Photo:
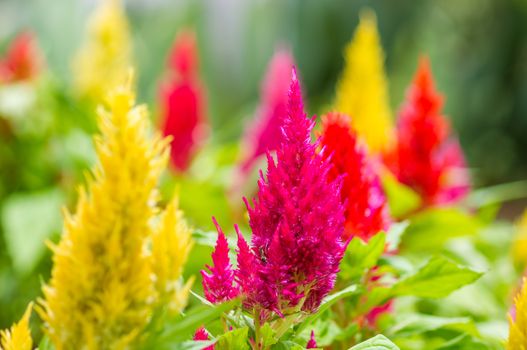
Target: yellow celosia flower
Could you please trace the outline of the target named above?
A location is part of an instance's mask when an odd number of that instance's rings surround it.
[[[527,266],[527,213],[526,209],[517,224],[517,233],[512,246],[513,258],[516,265],[523,269]]]
[[[161,305],[166,305],[171,312],[180,312],[186,305],[193,278],[183,285],[182,279],[183,267],[186,262],[192,246],[191,230],[183,217],[183,213],[178,208],[178,200],[176,196],[162,214],[161,221],[158,228],[154,233],[152,239],[152,266],[155,277],[155,286],[158,293],[158,300]]]
[[[29,320],[31,313],[32,307],[32,303],[30,303],[27,308],[22,318],[18,323],[13,325],[9,330],[0,331],[0,350],[32,350],[33,343],[29,327]]]
[[[99,0],[100,4],[89,21],[86,40],[73,61],[74,77],[74,86],[80,96],[96,101],[102,101],[107,92],[125,79],[131,59],[131,42],[128,24],[121,0]]]
[[[151,223],[157,212],[156,204],[158,197],[156,187],[159,177],[167,162],[168,156],[168,140],[148,137],[149,120],[145,106],[134,106],[134,96],[129,85],[116,88],[108,100],[108,109],[100,108],[98,112],[101,135],[95,138],[98,161],[91,177],[87,179],[87,190],[81,189],[75,215],[66,212],[62,239],[54,248],[52,279],[44,288],[44,299],[39,310],[45,324],[45,330],[57,349],[126,349],[136,342],[139,334],[149,321],[156,296],[149,254],[146,249],[153,232]]]
[[[515,299],[515,317],[509,316],[509,335],[506,347],[509,350],[527,350],[527,283],[524,278],[522,289]]]
[[[370,10],[361,12],[360,22],[352,40],[345,50],[345,67],[337,87],[335,109],[351,116],[353,126],[366,142],[372,152],[378,152],[386,149],[392,141],[392,125],[387,84],[384,68],[384,55],[376,25],[376,17]]]

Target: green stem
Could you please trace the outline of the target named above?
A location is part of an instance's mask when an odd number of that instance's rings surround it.
[[[262,343],[261,345],[261,341],[260,326],[261,328],[260,319],[260,310],[259,308],[255,310],[254,322],[255,332],[255,349],[253,350],[260,350],[263,345]]]

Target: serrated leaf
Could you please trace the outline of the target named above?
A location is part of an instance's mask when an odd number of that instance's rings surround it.
[[[443,257],[437,256],[429,260],[425,265],[412,275],[405,277],[392,286],[391,291],[392,295],[411,295],[426,298],[441,298],[460,288],[477,280],[483,274],[467,267],[461,266],[454,262]]]
[[[348,350],[400,350],[396,345],[383,335],[378,335],[374,337],[361,343],[356,345]]]

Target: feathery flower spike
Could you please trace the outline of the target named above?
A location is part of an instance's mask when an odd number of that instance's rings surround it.
[[[176,313],[181,312],[186,305],[190,288],[194,279],[190,279],[183,285],[182,277],[183,269],[193,245],[191,235],[191,231],[184,218],[182,212],[178,207],[178,199],[176,195],[167,206],[161,217],[161,222],[157,230],[153,231],[152,242],[152,269],[155,276],[155,287],[158,294],[158,302],[162,305],[167,305],[170,311]]]
[[[210,340],[209,335],[205,329],[204,327],[201,327],[196,330],[196,331],[193,338],[194,341],[206,341]],[[209,345],[211,346],[204,347],[202,350],[214,350],[214,345]]]
[[[150,259],[144,250],[152,234],[151,221],[157,211],[155,204],[158,198],[156,187],[160,175],[168,160],[168,141],[148,136],[149,120],[145,106],[136,106],[130,78],[128,84],[117,87],[109,96],[107,106],[98,110],[101,135],[95,138],[98,162],[87,182],[86,190],[81,187],[75,215],[64,210],[64,232],[58,245],[52,247],[54,253],[51,280],[43,287],[44,299],[40,301],[39,313],[44,321],[44,329],[57,349],[125,349],[137,341],[137,337],[149,321],[156,294],[153,282]]]
[[[470,187],[462,151],[456,139],[450,137],[450,126],[447,119],[439,113],[444,99],[436,92],[428,58],[421,58],[418,69],[413,82],[407,93],[406,101],[401,109],[397,127],[397,138],[395,148],[387,154],[386,159],[387,164],[401,182],[411,187],[422,196],[424,205],[429,205],[449,203],[461,199],[467,192]]]
[[[245,199],[253,235],[251,244],[254,263],[253,274],[246,274],[251,281],[241,281],[240,285],[245,286],[252,285],[251,290],[244,293],[248,300],[247,305],[256,305],[265,312],[274,312],[279,315],[284,315],[298,311],[312,312],[317,309],[323,299],[334,286],[337,271],[345,246],[341,239],[344,222],[344,209],[340,202],[340,179],[331,182],[327,180],[331,165],[316,153],[316,145],[311,143],[311,133],[315,120],[306,118],[304,111],[299,82],[294,68],[289,95],[288,114],[282,127],[282,143],[278,149],[276,162],[268,153],[267,180],[260,172],[259,191],[252,208]],[[241,244],[240,251],[247,251]],[[238,278],[243,278],[244,273],[240,273]]]
[[[320,144],[325,156],[332,165],[329,178],[332,181],[340,176],[344,176],[341,191],[341,199],[345,206],[345,225],[344,238],[348,239],[357,236],[366,241],[382,230],[387,230],[390,222],[388,214],[387,201],[381,186],[380,180],[368,158],[366,150],[360,143],[355,132],[351,129],[349,117],[340,113],[328,113],[323,119],[322,131],[320,137]]]
[[[205,266],[209,269],[210,273],[203,270],[201,272],[203,279],[203,287],[206,299],[213,303],[220,303],[234,298],[239,294],[239,290],[235,284],[235,273],[230,262],[229,255],[229,248],[227,240],[221,228],[214,217],[213,220],[214,224],[218,232],[218,237],[216,243],[215,249],[212,254],[213,266]]]
[[[506,346],[506,350],[524,350],[527,346],[527,284],[525,279],[524,279],[522,288],[518,295],[515,297],[514,315],[509,315],[509,334]]]
[[[306,349],[313,349],[317,348],[317,343],[315,337],[313,329],[311,332],[310,338],[306,346]]]
[[[32,33],[28,32],[22,32],[16,36],[10,44],[4,58],[0,58],[0,84],[21,81],[30,80],[37,76],[41,69],[43,64],[43,57],[36,43],[36,40]]]
[[[518,221],[516,225],[516,230],[517,232],[514,239],[512,247],[512,252],[514,263],[519,267],[523,269],[527,266],[527,256],[525,252],[527,252],[527,208],[523,213],[521,217]]]
[[[162,117],[161,127],[165,136],[172,136],[171,147],[171,161],[176,170],[183,171],[187,169],[198,146],[203,142],[206,135],[207,123],[205,113],[205,102],[204,91],[198,76],[198,58],[194,33],[185,31],[178,35],[168,61],[169,68],[166,74],[168,79],[160,85],[160,101]]]
[[[360,16],[360,21],[353,38],[345,50],[345,67],[336,90],[335,110],[353,116],[352,125],[360,137],[364,138],[370,150],[376,154],[388,148],[392,141],[393,135],[386,74],[384,70],[384,55],[378,33],[375,14],[370,10],[362,10]]]
[[[99,0],[99,5],[89,20],[85,42],[75,57],[73,63],[74,87],[80,96],[97,102],[105,99],[108,90],[112,89],[125,79],[131,63],[131,41],[128,24],[124,10],[122,0]]]
[[[293,56],[289,50],[281,49],[276,51],[270,62],[260,91],[261,101],[254,118],[251,123],[246,129],[243,141],[243,151],[245,152],[241,166],[241,172],[245,174],[249,173],[256,160],[268,151],[274,151],[279,147],[281,138],[281,128],[287,115],[287,108],[288,94],[291,77],[291,68],[294,64]]]
[[[19,322],[15,324],[9,329],[0,331],[0,350],[31,350],[33,347],[33,343],[29,327],[29,319],[31,315],[32,309],[32,303],[30,303],[27,308],[23,316]]]

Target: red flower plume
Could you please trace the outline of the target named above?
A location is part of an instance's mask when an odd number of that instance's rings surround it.
[[[351,128],[350,118],[343,114],[337,113],[328,113],[323,119],[323,124],[320,141],[324,156],[328,159],[332,165],[329,178],[333,180],[339,177],[343,176],[343,184],[341,190],[341,198],[345,205],[345,216],[346,220],[344,237],[348,239],[357,236],[366,241],[382,230],[387,230],[390,222],[388,214],[387,202],[378,176],[375,172],[372,165],[367,157],[366,148],[357,140],[357,134]]]
[[[0,83],[5,83],[28,80],[32,79],[40,72],[42,65],[42,56],[35,39],[32,33],[28,32],[23,32],[18,34],[11,43],[3,59],[0,59]]]
[[[198,62],[194,35],[190,32],[183,32],[178,35],[168,61],[167,81],[160,87],[162,122],[162,128],[164,136],[172,136],[171,147],[171,157],[172,163],[177,170],[182,171],[187,169],[198,146],[203,142],[206,132],[205,103],[204,92],[198,77]]]
[[[444,99],[436,92],[428,59],[422,57],[414,80],[408,91],[406,101],[401,109],[397,127],[397,141],[394,150],[386,156],[386,163],[401,182],[409,186],[421,195],[425,205],[442,204],[458,200],[468,192],[469,182],[465,167],[464,157],[457,140],[450,136],[450,126],[448,121],[440,112]]]

